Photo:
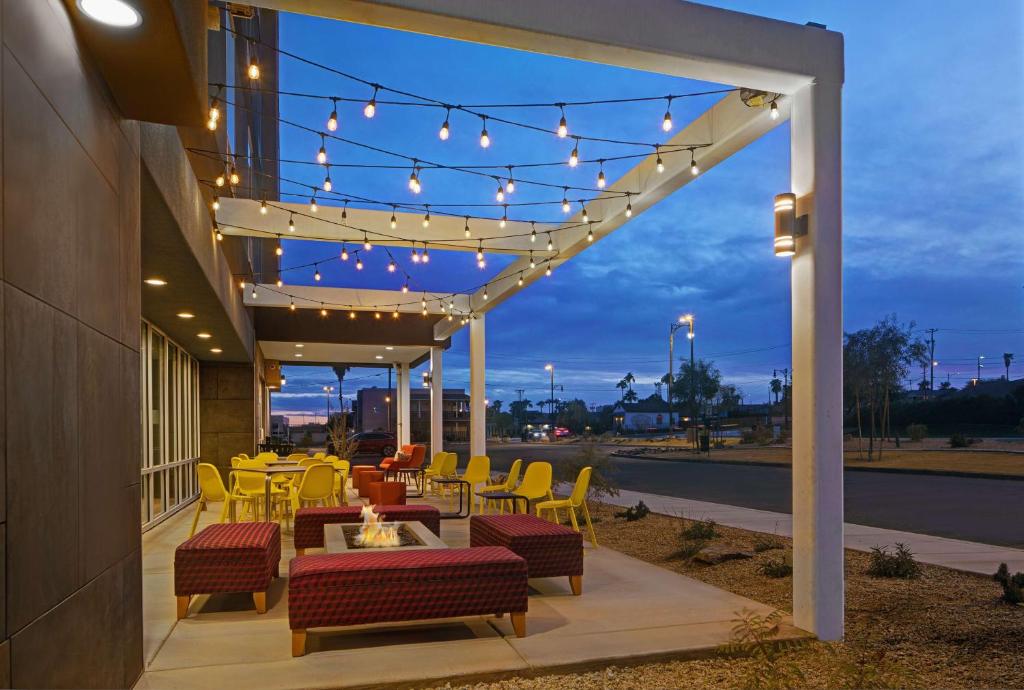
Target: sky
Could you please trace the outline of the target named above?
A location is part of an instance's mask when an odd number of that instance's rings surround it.
[[[974,374],[978,355],[986,355],[984,377],[1002,374],[1002,352],[1018,353],[1010,378],[1024,377],[1024,187],[1024,2],[1008,1],[791,1],[721,0],[707,4],[798,23],[818,22],[844,34],[846,53],[843,120],[844,232],[844,330],[854,332],[891,314],[921,330],[936,327],[936,378],[958,386]],[[789,127],[784,124],[616,231],[487,314],[487,393],[489,400],[547,399],[549,379],[543,365],[555,363],[557,396],[607,404],[620,396],[614,384],[631,371],[641,398],[654,392],[654,382],[667,371],[668,326],[683,312],[696,314],[696,356],[713,360],[726,381],[738,385],[748,403],[767,400],[773,370],[790,367],[789,261],[772,257],[772,197],[789,189]],[[721,85],[296,15],[281,15],[281,48],[352,75],[453,103],[550,102],[663,95],[714,89]],[[572,145],[553,136],[490,123],[491,148],[478,145],[480,120],[455,112],[448,142],[437,138],[443,110],[380,105],[372,121],[363,117],[360,103],[339,104],[340,134],[359,142],[451,164],[496,164],[565,160]],[[482,203],[494,201],[494,181],[452,172],[425,170],[421,196],[407,191],[407,169],[332,169],[333,188],[344,193],[393,202]],[[658,142],[665,101],[568,109],[570,131],[642,142]],[[362,273],[337,259],[338,246],[285,240],[284,268],[322,259],[323,285],[399,288],[403,279],[387,272],[388,255],[379,249],[365,253]],[[430,265],[414,265],[405,249],[393,252],[414,290],[469,291],[505,266],[504,256],[489,256],[486,270],[478,270],[472,253],[431,251]],[[330,369],[286,366],[287,388],[273,395],[273,413],[324,415],[323,384],[336,383]],[[367,99],[371,89],[311,65],[281,57],[281,89]],[[445,355],[445,387],[468,387],[468,329],[459,331]],[[331,108],[323,102],[282,96],[281,117],[321,130]],[[516,177],[592,187],[597,165],[533,169]],[[312,160],[320,144],[319,136],[281,125],[282,159]],[[331,162],[396,163],[396,159],[338,142],[327,143]],[[675,99],[671,110],[677,131],[722,96]],[[499,111],[504,115],[553,129],[559,112],[549,109]],[[346,378],[346,393],[388,381],[382,370],[358,369]],[[283,164],[281,177],[310,184],[322,183],[323,171],[315,166]],[[650,150],[617,145],[583,144],[580,153],[585,160]],[[560,200],[560,191],[519,184],[512,202]],[[509,218],[559,221],[557,205],[510,209]],[[288,284],[313,284],[312,268],[285,272]],[[610,181],[633,165],[631,160],[604,165]],[[281,191],[302,191],[285,181]]]

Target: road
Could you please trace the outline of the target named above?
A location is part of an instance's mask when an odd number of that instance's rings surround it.
[[[983,479],[857,471],[845,471],[845,518],[847,522],[994,544],[1024,548],[1024,481]],[[625,489],[787,513],[791,512],[791,472],[790,468],[750,465],[716,465],[614,457],[616,485]],[[494,470],[506,470],[514,459],[559,461],[569,457],[578,450],[574,445],[516,444],[490,445],[488,451]],[[459,443],[447,449],[458,453],[462,465],[468,456],[468,446]]]

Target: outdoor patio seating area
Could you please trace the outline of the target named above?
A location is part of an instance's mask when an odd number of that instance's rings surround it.
[[[342,687],[488,676],[510,671],[581,666],[619,660],[708,654],[729,641],[735,618],[744,609],[767,613],[770,608],[594,544],[583,533],[525,513],[499,512],[504,502],[490,501],[489,515],[480,515],[481,503],[475,502],[471,517],[454,509],[460,495],[455,485],[431,482],[420,498],[370,511],[345,473],[342,493],[293,511],[250,511],[235,516],[214,503],[198,513],[195,535],[190,538],[195,515],[183,511],[143,536],[143,572],[146,672],[136,687]],[[359,540],[392,528],[405,535],[391,547],[374,549]],[[268,466],[288,461],[308,472],[324,463],[263,458]],[[524,483],[534,466],[546,469],[550,494],[550,464],[525,462]],[[494,483],[495,490],[518,490],[514,480]],[[456,458],[455,476],[465,476],[466,466]],[[782,636],[805,635],[787,624]],[[436,461],[451,468],[451,453]],[[238,491],[232,476],[228,495]],[[557,506],[571,507],[571,497]]]

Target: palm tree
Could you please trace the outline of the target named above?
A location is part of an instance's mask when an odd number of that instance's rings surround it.
[[[623,379],[627,384],[629,386],[629,390],[632,391],[632,385],[635,381],[634,375],[630,372],[628,372]]]
[[[622,378],[615,386],[620,389],[620,398],[624,399],[624,395],[627,388],[628,388],[628,384],[626,380]]]
[[[623,397],[623,401],[630,403],[638,401],[638,396],[636,392],[631,389],[625,393]]]
[[[777,404],[779,401],[779,396],[783,389],[783,385],[781,380],[777,378],[773,378],[770,383],[770,388],[771,392],[775,395],[775,403]]]
[[[1003,358],[1006,374],[1006,380],[1009,381],[1010,380],[1009,373],[1010,365],[1014,358],[1014,353],[1003,353]]]

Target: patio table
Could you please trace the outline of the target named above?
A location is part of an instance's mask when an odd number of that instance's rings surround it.
[[[458,485],[459,491],[459,507],[457,512],[443,512],[439,515],[441,519],[460,519],[469,517],[472,504],[472,495],[469,496],[469,501],[466,501],[466,497],[467,489],[471,490],[471,485],[467,482],[460,478],[452,477],[446,478],[436,478],[431,481],[435,484],[446,485]],[[463,514],[463,508],[465,504],[465,514]]]
[[[407,493],[407,497],[412,498],[423,498],[425,491],[425,468],[420,467],[418,468],[401,468],[396,471],[397,476],[399,480],[405,480],[409,474],[413,475],[415,486],[418,493]]]
[[[511,501],[513,514],[518,513],[518,501],[522,499],[524,506],[523,514],[529,514],[529,500],[527,497],[514,492],[504,491],[482,491],[475,494],[489,500],[507,500]]]
[[[245,468],[240,471],[262,473],[265,475],[265,495],[264,499],[265,507],[265,521],[271,522],[271,483],[274,475],[287,474],[303,474],[307,468],[297,465],[292,466],[271,466],[251,468]]]

